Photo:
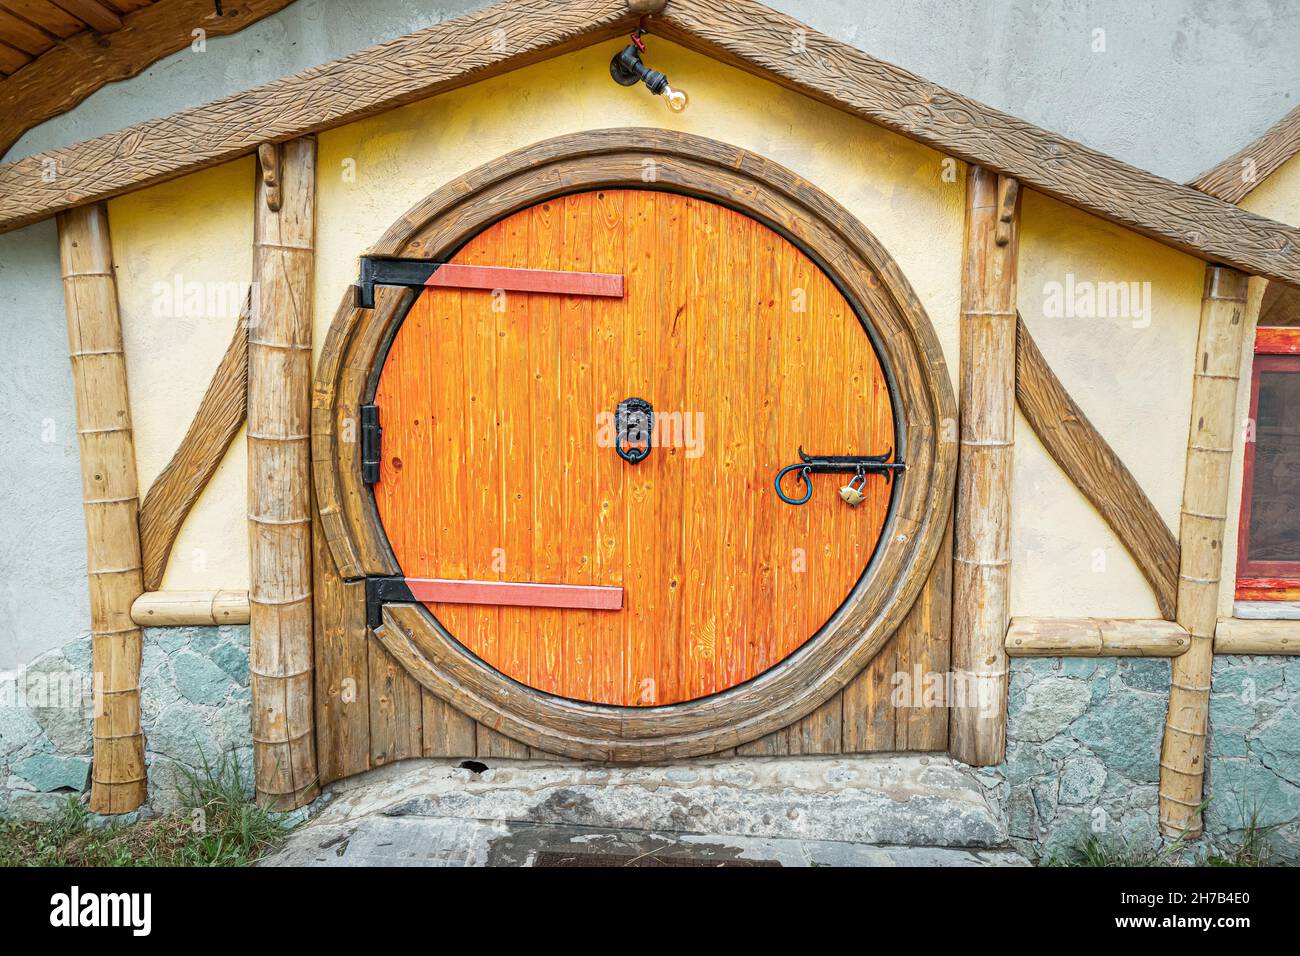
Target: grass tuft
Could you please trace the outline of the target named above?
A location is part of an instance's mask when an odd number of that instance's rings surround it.
[[[247,866],[279,844],[289,832],[280,815],[264,811],[249,800],[237,762],[227,754],[214,766],[205,761],[199,772],[186,771],[180,807],[168,813],[131,824],[104,823],[85,808],[76,796],[70,796],[61,816],[47,823],[19,823],[0,820],[0,866]]]

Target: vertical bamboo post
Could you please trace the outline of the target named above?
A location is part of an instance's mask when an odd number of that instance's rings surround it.
[[[1176,620],[1192,637],[1189,651],[1172,661],[1172,682],[1161,755],[1159,812],[1161,829],[1168,835],[1200,836],[1202,828],[1201,810],[1214,633],[1216,627],[1239,377],[1245,325],[1248,276],[1227,267],[1211,263],[1207,268],[1196,354],[1180,534],[1180,565]]]
[[[302,138],[280,146],[278,168],[270,171],[259,164],[255,208],[254,308],[249,327],[248,436],[250,563],[250,659],[252,676],[255,783],[259,804],[281,810],[303,806],[319,791],[314,735],[310,449],[309,445],[316,154],[314,138]],[[265,163],[267,150],[259,150],[259,158]]]
[[[951,700],[949,754],[972,766],[994,765],[1003,759],[1006,729],[1007,658],[1004,645],[1009,620],[1010,508],[1015,412],[1016,284],[1018,244],[1018,189],[1016,181],[978,166],[969,170],[963,273],[960,348],[960,441],[955,528],[952,648],[955,699]]]
[[[99,203],[60,213],[57,222],[76,410],[86,524],[94,686],[93,763],[90,808],[97,813],[113,814],[131,811],[143,803],[147,790],[139,688],[143,632],[131,619],[130,606],[144,590],[138,523],[138,487],[123,346],[106,206]]]

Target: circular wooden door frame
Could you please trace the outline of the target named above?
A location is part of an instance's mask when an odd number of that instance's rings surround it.
[[[899,480],[876,552],[844,604],[799,650],[752,680],[711,696],[660,707],[612,707],[560,698],[526,686],[490,668],[448,635],[423,605],[386,605],[376,636],[424,687],[480,722],[543,751],[584,759],[647,760],[699,756],[754,740],[804,717],[842,689],[883,648],[914,603],[938,553],[950,510],[956,470],[956,403],[938,338],[914,291],[884,247],[843,207],[785,168],[753,154],[703,137],[656,129],[612,129],[561,136],[520,150],[449,183],[418,204],[387,231],[371,254],[446,259],[482,229],[522,208],[568,193],[601,188],[650,188],[675,191],[728,206],[765,224],[801,249],[830,277],[864,321],[889,382],[907,470]],[[359,470],[358,406],[379,372],[377,366],[416,294],[412,290],[380,287],[373,310],[356,308],[349,290],[326,337],[313,392],[313,467],[323,533],[343,578],[401,574]]]

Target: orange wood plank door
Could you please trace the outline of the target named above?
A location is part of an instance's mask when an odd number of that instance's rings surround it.
[[[813,499],[799,508],[778,500],[772,479],[803,448],[813,455],[880,454],[894,445],[893,416],[883,373],[859,318],[826,275],[789,241],[742,214],[695,198],[649,190],[606,190],[564,196],[517,212],[480,233],[454,257],[455,263],[623,274],[623,298],[431,288],[422,293],[393,340],[375,392],[383,429],[383,463],[375,494],[380,517],[405,576],[623,587],[624,607],[618,611],[428,604],[449,633],[489,666],[530,687],[574,699],[618,706],[668,705],[714,694],[756,677],[801,647],[839,608],[868,565],[886,516],[890,491],[882,476],[867,477],[867,501],[850,508],[836,493],[848,475],[813,475]],[[657,413],[656,446],[638,465],[624,462],[610,445],[614,408],[629,396],[647,399]]]

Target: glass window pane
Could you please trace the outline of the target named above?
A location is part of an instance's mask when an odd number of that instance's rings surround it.
[[[1251,497],[1248,557],[1250,561],[1300,561],[1300,372],[1262,371],[1259,376],[1253,473]]]

